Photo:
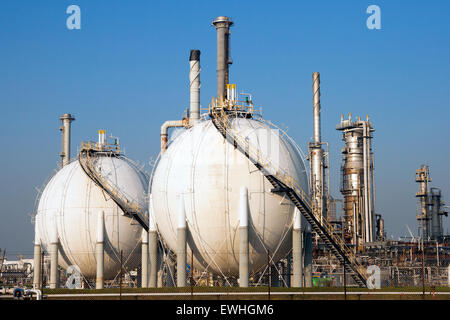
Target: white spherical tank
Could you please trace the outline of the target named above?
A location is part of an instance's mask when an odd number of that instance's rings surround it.
[[[138,266],[142,228],[137,222],[126,216],[118,205],[85,173],[77,159],[59,170],[47,184],[40,198],[35,218],[36,232],[44,247],[48,249],[55,236],[56,230],[59,241],[59,265],[65,269],[72,264],[78,266],[83,276],[91,280],[96,277],[96,263],[95,250],[97,239],[98,214],[104,212],[104,279],[112,279],[119,273],[120,265],[120,251],[123,250],[123,258],[124,264],[128,269]],[[96,171],[134,201],[142,208],[147,206],[146,197],[148,180],[142,172],[124,158],[112,156],[98,155],[95,161]]]
[[[249,202],[249,227],[250,267],[251,272],[258,271],[267,264],[267,248],[276,261],[288,253],[290,246],[292,221],[295,207],[290,200],[281,194],[271,192],[273,186],[242,152],[231,143],[225,140],[210,119],[199,123],[176,137],[162,156],[154,172],[151,184],[152,210],[160,233],[171,250],[176,251],[177,222],[179,202],[177,197],[181,194],[184,201],[188,231],[187,243],[189,262],[191,248],[194,255],[194,267],[202,271],[206,269],[218,275],[237,276],[239,268],[239,205],[240,189],[244,186],[248,188]],[[303,158],[286,136],[263,121],[235,117],[232,121],[233,128],[253,146],[270,159],[274,166],[282,169],[296,180],[304,190],[308,192],[308,181]]]

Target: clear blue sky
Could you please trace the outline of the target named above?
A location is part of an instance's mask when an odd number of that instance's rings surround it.
[[[415,170],[423,163],[430,165],[434,185],[442,188],[444,199],[450,203],[449,139],[450,55],[450,1],[233,1],[114,1],[110,0],[34,1],[3,0],[0,12],[0,140],[2,148],[0,182],[0,248],[7,248],[11,255],[31,254],[34,234],[30,218],[37,192],[35,188],[41,186],[57,167],[60,149],[59,115],[67,112],[75,115],[72,140],[74,152],[82,139],[95,139],[99,128],[119,136],[129,158],[145,163],[158,154],[160,125],[166,120],[178,119],[189,103],[188,80],[188,57],[190,49],[201,49],[202,80],[201,103],[205,107],[215,93],[216,33],[210,22],[218,15],[233,17],[231,47],[234,63],[231,68],[231,82],[252,93],[256,104],[263,107],[264,117],[288,129],[289,133],[305,151],[312,134],[312,114],[311,73],[318,70],[321,74],[323,138],[331,145],[331,189],[334,196],[339,197],[339,178],[341,135],[335,129],[341,114],[370,115],[376,130],[374,136],[376,187],[376,210],[384,216],[388,235],[407,235],[406,224],[416,233]],[[382,30],[368,30],[366,9],[371,3],[381,7]],[[71,3],[81,7],[81,30],[68,30],[66,9]],[[449,229],[449,219],[445,220],[445,231]]]

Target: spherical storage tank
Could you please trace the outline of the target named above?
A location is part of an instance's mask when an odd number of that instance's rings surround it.
[[[237,276],[239,272],[239,200],[241,187],[247,187],[249,198],[249,258],[251,272],[258,271],[267,264],[267,248],[276,261],[287,254],[291,246],[291,229],[295,206],[283,194],[271,192],[273,186],[239,149],[225,139],[210,120],[205,120],[186,130],[172,141],[156,167],[151,181],[152,209],[159,232],[171,250],[176,251],[176,242],[180,194],[184,202],[188,231],[187,243],[189,262],[191,258],[190,253],[193,248],[194,267],[202,271],[206,269],[218,275]],[[303,158],[298,149],[285,134],[261,120],[234,118],[232,122],[232,128],[245,138],[277,167],[282,169],[296,180],[304,190],[308,193],[308,181]]]
[[[84,277],[92,279],[96,277],[96,265],[95,250],[97,239],[97,232],[98,216],[101,211],[104,215],[104,279],[112,279],[118,274],[120,267],[120,251],[123,250],[123,259],[125,268],[133,268],[138,265],[139,259],[142,228],[138,223],[128,216],[124,215],[122,210],[85,172],[77,158],[56,173],[48,183],[41,194],[35,219],[37,233],[47,251],[57,232],[59,243],[59,265],[65,269],[72,264],[78,266]],[[110,153],[97,153],[93,162],[96,170],[113,185],[130,199],[134,201],[143,209],[147,206],[146,197],[148,180],[144,173],[123,156],[118,157]]]

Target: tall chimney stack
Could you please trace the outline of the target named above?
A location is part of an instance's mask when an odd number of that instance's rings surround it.
[[[60,131],[62,131],[62,151],[60,155],[61,159],[61,168],[70,163],[70,146],[71,126],[71,122],[76,119],[70,114],[65,114],[59,117],[62,122],[62,126],[60,127]]]
[[[190,50],[190,70],[189,74],[190,86],[190,124],[194,125],[199,122],[200,118],[200,84],[201,86],[200,79],[200,50]]]
[[[318,209],[321,217],[326,218],[327,216],[327,197],[325,193],[325,161],[324,152],[322,148],[320,114],[321,109],[320,98],[320,76],[319,72],[314,72],[312,76],[313,84],[313,142],[309,144],[309,152],[311,175],[310,174],[311,184],[311,196],[317,209]]]
[[[229,38],[230,32],[229,28],[233,25],[233,21],[229,18],[224,16],[219,16],[211,23],[216,27],[217,33],[217,97],[218,101],[223,101],[226,96],[226,85],[229,81],[229,72],[228,65],[232,63],[229,54]]]
[[[321,109],[320,100],[320,73],[318,72],[314,72],[313,75],[313,113],[314,121],[313,125],[314,127],[313,131],[314,137],[314,143],[316,144],[320,144],[321,142],[321,128],[320,113]]]

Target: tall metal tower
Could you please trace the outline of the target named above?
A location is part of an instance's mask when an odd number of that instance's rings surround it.
[[[322,145],[327,143],[321,142],[321,125],[320,114],[321,110],[320,95],[320,76],[319,72],[314,72],[312,76],[313,84],[313,142],[309,142],[309,153],[308,158],[310,161],[310,168],[311,170],[310,175],[311,197],[313,199],[314,205],[318,210],[322,218],[327,218],[327,210],[329,195],[327,191],[327,185],[325,181],[325,169],[328,168],[326,162],[326,158],[328,154],[324,152]]]
[[[429,174],[429,167],[426,165],[422,165],[416,172],[416,177],[415,181],[419,184],[419,190],[416,194],[416,196],[419,200],[419,204],[417,216],[418,224],[418,234],[421,235],[420,228],[422,229],[422,235],[424,240],[430,238],[431,234],[430,229],[431,223],[430,207],[429,209],[430,203],[429,184],[432,180]]]
[[[448,216],[448,212],[444,211],[444,206],[445,204],[442,199],[441,190],[436,187],[430,187],[428,183],[432,181],[429,171],[429,167],[426,165],[422,165],[416,172],[416,177],[415,181],[419,184],[419,190],[416,194],[416,196],[419,200],[417,217],[418,225],[418,235],[422,234],[424,240],[434,240],[441,241],[443,236],[442,216]]]
[[[368,116],[366,122],[359,119],[353,122],[350,114],[348,120],[344,120],[341,115],[341,122],[336,127],[336,129],[343,132],[343,139],[345,146],[342,150],[343,160],[341,171],[342,176],[341,187],[341,192],[344,197],[344,237],[347,242],[357,246],[366,242],[372,242],[376,240],[376,225],[374,203],[374,164],[371,143],[373,128]]]

